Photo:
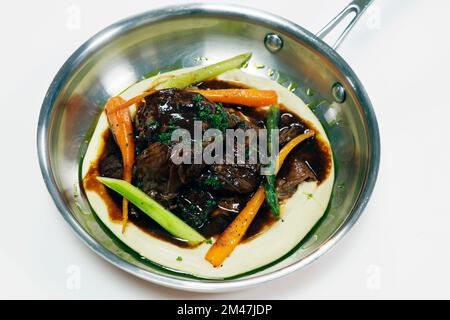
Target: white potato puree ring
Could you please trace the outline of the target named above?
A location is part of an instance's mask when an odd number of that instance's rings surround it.
[[[284,256],[300,242],[320,219],[326,210],[332,191],[334,180],[334,164],[332,164],[330,172],[326,179],[319,184],[315,182],[303,182],[293,196],[286,201],[282,215],[282,219],[273,224],[269,229],[251,241],[240,244],[226,260],[222,267],[215,268],[203,258],[211,244],[204,243],[196,248],[182,248],[152,236],[146,233],[130,222],[125,233],[121,233],[121,224],[111,220],[106,206],[101,197],[94,191],[86,190],[87,197],[95,213],[117,238],[139,254],[152,262],[173,270],[202,278],[215,279],[221,279],[236,276],[262,267]],[[273,90],[277,92],[280,103],[299,116],[313,125],[318,135],[329,145],[328,139],[322,126],[316,117],[300,98],[279,84],[271,80],[248,74],[241,70],[232,70],[221,75],[216,79],[242,83],[253,88]],[[104,112],[100,116],[82,164],[82,176],[85,176],[92,162],[96,161],[103,144],[102,133],[109,128],[106,116]],[[119,95],[127,100],[140,94],[160,77],[166,75],[186,72],[196,68],[186,68],[146,79],[133,85]],[[135,115],[135,109],[133,105],[130,110]]]

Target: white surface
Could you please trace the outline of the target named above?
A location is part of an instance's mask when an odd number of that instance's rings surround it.
[[[179,292],[146,283],[115,268],[90,251],[75,235],[59,214],[43,184],[37,161],[35,141],[36,124],[41,103],[52,78],[71,52],[100,29],[121,18],[161,5],[160,1],[149,0],[132,2],[72,0],[68,1],[17,1],[2,4],[5,12],[0,20],[1,57],[0,97],[2,111],[0,167],[2,171],[0,189],[2,224],[0,235],[0,298],[201,298],[278,298],[282,299],[331,298],[450,298],[450,256],[448,232],[450,224],[449,180],[450,142],[448,93],[449,89],[450,57],[450,1],[375,0],[376,10],[361,20],[339,50],[362,80],[376,109],[382,138],[382,158],[378,184],[367,209],[350,234],[330,253],[306,269],[288,277],[257,288],[234,293],[210,295]],[[295,1],[284,0],[272,1],[252,0],[239,2],[284,16],[313,31],[317,30],[343,8],[347,0]],[[74,28],[70,15],[76,14],[77,8],[81,10],[80,28]],[[171,0],[164,4],[183,2]],[[27,79],[27,86],[23,87],[23,79]]]

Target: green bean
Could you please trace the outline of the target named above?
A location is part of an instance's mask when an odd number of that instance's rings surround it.
[[[142,191],[124,180],[102,177],[96,177],[99,181],[111,189],[115,191],[127,199],[151,218],[167,231],[174,236],[194,244],[202,242],[206,239],[205,238],[179,218],[150,197]]]
[[[177,75],[173,77],[158,85],[156,89],[177,88],[184,88],[192,84],[198,83],[215,77],[227,71],[234,69],[239,68],[250,59],[252,53],[245,53],[223,61],[210,65],[191,71]]]

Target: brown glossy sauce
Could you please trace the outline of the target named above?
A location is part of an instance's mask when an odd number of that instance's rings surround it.
[[[100,156],[97,161],[93,162],[90,166],[88,171],[83,179],[83,186],[85,190],[93,191],[96,192],[103,201],[108,209],[108,213],[111,220],[114,222],[120,223],[122,219],[122,207],[118,204],[121,200],[117,194],[114,194],[95,178],[100,176],[99,169],[99,164],[103,157],[104,152],[107,140],[110,135],[108,129],[102,136],[103,141],[101,149],[99,152]]]
[[[92,163],[83,181],[84,188],[91,191],[95,191],[103,200],[108,209],[110,220],[116,223],[120,223],[122,219],[122,197],[102,185],[95,177],[100,176],[99,165],[109,152],[119,152],[112,135],[108,129],[102,135],[103,144],[96,162]],[[288,156],[278,175],[280,177],[285,176],[287,164],[297,158],[304,160],[314,172],[319,183],[326,179],[331,169],[332,164],[330,151],[327,145],[320,137],[316,136],[298,145]],[[144,213],[130,205],[129,221],[146,233],[157,238],[174,244],[181,247],[191,247],[188,243],[180,239],[175,238],[163,229]],[[269,207],[264,203],[244,236],[243,241],[250,241],[268,229],[275,221]],[[280,130],[285,126],[295,125],[303,132],[309,129],[315,130],[313,125],[292,113],[284,106],[280,104]],[[225,209],[219,207],[211,215],[211,219],[198,231],[206,238],[214,237],[221,233],[226,225],[231,221],[220,221],[214,218],[215,213],[223,213]],[[227,105],[223,107],[233,108],[254,119],[258,122],[264,123],[266,116],[266,110]],[[216,80],[211,80],[197,85],[200,89],[249,88],[235,83]],[[244,205],[253,195],[239,195],[241,201]],[[232,214],[237,214],[237,211]]]

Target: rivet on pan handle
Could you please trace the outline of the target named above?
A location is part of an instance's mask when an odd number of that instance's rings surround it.
[[[338,25],[350,14],[356,14],[353,18],[336,41],[332,46],[335,51],[340,45],[354,25],[373,1],[374,0],[354,0],[345,8],[332,20],[316,34],[319,38],[323,39]]]

